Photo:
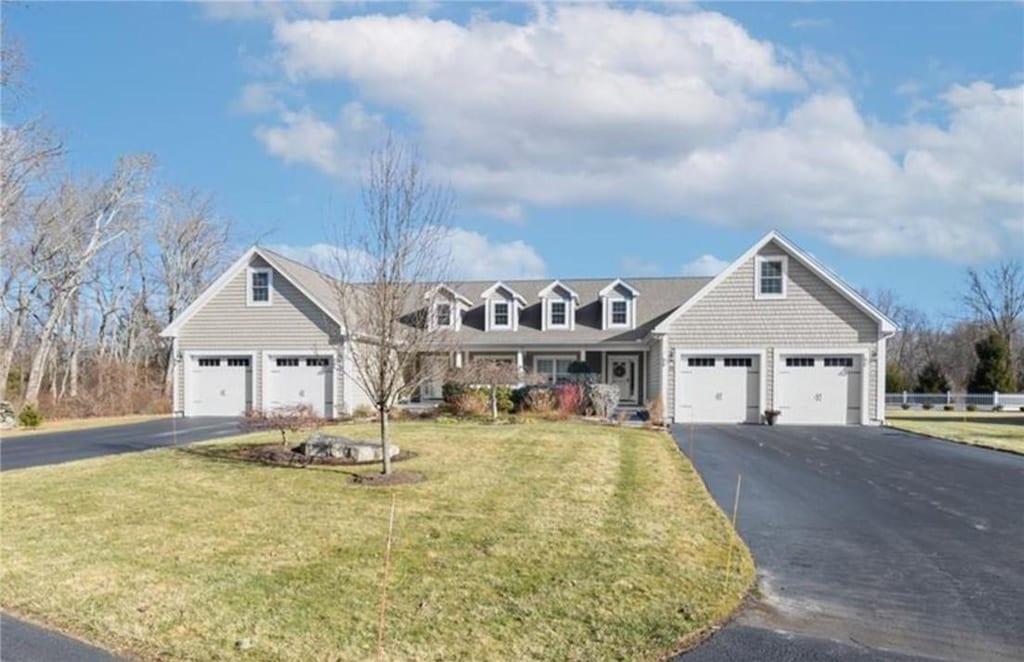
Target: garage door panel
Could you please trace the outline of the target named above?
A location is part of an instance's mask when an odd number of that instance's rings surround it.
[[[755,423],[759,421],[760,366],[757,356],[681,355],[677,363],[675,420],[679,422],[718,423]]]
[[[779,357],[776,402],[780,413],[780,423],[805,424],[856,424],[861,422],[862,392],[861,358],[856,356],[816,355],[784,356]]]
[[[252,367],[250,357],[230,356],[204,356],[192,357],[187,378],[188,404],[188,416],[239,416],[252,407]]]
[[[269,359],[269,366],[265,380],[266,400],[267,409],[272,409],[303,404],[309,405],[321,416],[331,416],[333,406],[333,365],[331,359],[326,357],[292,356],[274,356]]]

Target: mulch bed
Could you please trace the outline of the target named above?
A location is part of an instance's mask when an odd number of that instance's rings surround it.
[[[387,475],[375,473],[371,474],[361,474],[354,476],[352,482],[358,485],[369,487],[382,487],[398,485],[411,484],[422,482],[426,479],[424,475],[418,472],[406,471],[398,471]]]
[[[271,465],[300,467],[309,466],[352,466],[376,464],[380,464],[380,459],[367,462],[357,462],[349,458],[345,458],[321,456],[308,456],[280,444],[272,443],[252,446],[245,446],[229,450],[226,455],[238,459],[258,462]],[[402,451],[390,461],[395,462],[401,461],[415,457],[415,453],[407,451]]]

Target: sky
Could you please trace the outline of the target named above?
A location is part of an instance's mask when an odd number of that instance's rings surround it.
[[[449,241],[462,278],[711,276],[771,229],[779,230],[857,288],[884,289],[939,318],[955,315],[966,267],[984,268],[1024,253],[1024,3],[473,4],[469,3],[4,3],[5,32],[21,42],[31,67],[25,108],[43,112],[65,140],[74,170],[102,175],[122,153],[149,152],[158,157],[161,182],[207,190],[238,230],[238,251],[256,241],[302,259],[323,252],[333,224],[359,208],[358,185],[369,153],[389,132],[418,148],[432,180],[452,188],[457,202]]]

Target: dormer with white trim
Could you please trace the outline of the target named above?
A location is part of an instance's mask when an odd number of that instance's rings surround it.
[[[519,323],[519,310],[527,304],[525,298],[503,283],[500,280],[482,293],[481,297],[484,301],[485,307],[485,331],[517,331]]]
[[[607,330],[621,329],[626,330],[634,329],[636,325],[636,301],[639,296],[639,291],[621,279],[616,279],[599,292],[602,312],[602,329]]]
[[[432,329],[440,329],[444,328],[457,331],[461,328],[463,315],[465,311],[472,307],[472,301],[447,285],[442,283],[430,289],[425,293],[424,298],[427,302],[428,325]]]
[[[575,313],[580,300],[579,295],[573,290],[556,279],[538,293],[541,303],[541,330],[575,330]]]

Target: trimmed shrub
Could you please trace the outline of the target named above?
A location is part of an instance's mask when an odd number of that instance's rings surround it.
[[[951,404],[947,404],[943,406],[943,410],[946,411],[955,411],[955,406]]]
[[[458,416],[480,416],[487,412],[489,408],[489,398],[477,390],[467,391],[455,397],[451,405],[453,413]]]
[[[496,391],[496,402],[499,413],[508,414],[512,413],[515,408],[513,401],[512,394],[513,389],[509,386],[499,386]]]
[[[581,411],[584,400],[584,393],[582,387],[577,384],[568,383],[559,385],[554,388],[554,393],[558,408],[563,414],[570,415],[575,415]]]
[[[933,407],[932,403],[928,402],[926,402],[922,404],[922,409],[927,410],[931,410]]]
[[[587,362],[578,360],[571,363],[568,368],[568,372],[573,382],[584,385],[592,383],[597,377]]]
[[[555,409],[557,405],[557,399],[552,389],[547,386],[535,386],[528,389],[525,395],[523,403],[524,410],[539,414],[545,414],[549,413]]]
[[[619,389],[617,385],[595,383],[589,386],[587,395],[594,408],[596,415],[604,417],[611,416],[618,404],[620,396]]]
[[[900,407],[904,410],[909,410],[911,407],[912,406],[908,403],[903,403]]]
[[[446,381],[442,386],[442,398],[444,402],[451,404],[460,396],[464,394],[467,390],[466,385],[460,382],[450,381]]]
[[[39,426],[43,421],[43,416],[39,410],[32,404],[27,404],[22,409],[18,416],[18,424],[24,427],[34,428]]]
[[[977,406],[974,404],[967,404],[965,408],[966,408],[966,410],[970,412],[974,412],[977,411]]]

